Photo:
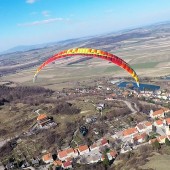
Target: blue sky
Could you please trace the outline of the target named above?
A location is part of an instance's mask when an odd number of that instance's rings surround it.
[[[158,22],[170,20],[170,0],[0,0],[0,51],[2,51],[15,46],[22,45],[28,45],[39,44],[49,42],[55,42],[61,40],[99,34],[104,33],[115,31],[122,29],[131,28]]]

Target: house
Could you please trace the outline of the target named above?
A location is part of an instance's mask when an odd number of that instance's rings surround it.
[[[163,125],[163,120],[159,120],[161,119],[157,120],[154,122],[154,125],[157,127],[162,127]]]
[[[99,145],[98,147],[96,143],[90,146],[90,151],[92,151],[98,149],[99,149]]]
[[[69,161],[65,162],[62,164],[63,169],[69,169],[70,168],[71,170],[72,166],[72,163]]]
[[[152,130],[152,123],[147,121],[144,123],[144,124],[147,130]]]
[[[68,151],[65,150],[58,152],[58,159],[62,161],[63,161],[68,157],[67,152]]]
[[[169,126],[170,124],[170,118],[167,118],[163,120],[163,122],[164,124]]]
[[[116,158],[117,154],[117,152],[113,150],[112,150],[108,152],[107,155],[108,158],[111,162],[111,160]]]
[[[166,113],[170,112],[170,109],[166,108],[163,108],[164,112]]]
[[[125,153],[131,151],[133,149],[128,145],[126,146],[125,146],[121,149],[120,153]]]
[[[123,136],[126,137],[131,137],[138,133],[137,129],[135,128],[129,128],[123,131]]]
[[[160,109],[154,112],[153,111],[152,109],[150,112],[150,117],[154,119],[157,118],[164,118],[165,117],[165,113],[164,109]]]
[[[47,124],[51,122],[51,119],[48,118],[46,114],[40,114],[37,118],[37,123],[39,126],[41,128]]]
[[[165,140],[167,136],[163,135],[165,136],[159,136],[157,139],[160,144],[166,143],[165,142]]]
[[[155,142],[159,140],[156,138],[153,139],[150,139],[149,142],[149,144],[153,144]]]
[[[145,131],[145,125],[141,123],[139,125],[138,123],[136,127],[135,128],[139,131],[137,132],[141,132],[140,133]]]
[[[170,125],[164,125],[164,128],[166,135],[170,135]]]
[[[78,154],[77,150],[72,149],[74,148],[70,148],[66,150],[68,158],[69,157],[73,157],[74,158],[78,156]]]
[[[86,153],[89,153],[89,149],[87,145],[81,145],[83,146],[79,146],[78,149],[79,154],[82,155]]]
[[[107,146],[108,144],[108,143],[107,139],[103,138],[104,139],[101,139],[100,145],[103,146]]]
[[[46,153],[48,154],[43,155],[42,159],[46,164],[54,162],[53,161],[53,159],[51,153]]]
[[[141,133],[143,134],[139,134],[135,135],[133,139],[132,138],[132,143],[141,143],[145,142],[147,135],[146,133]]]
[[[93,152],[94,153],[89,153],[89,155],[86,155],[82,157],[81,162],[81,163],[86,164],[90,164],[98,162],[101,160],[102,154],[101,153],[97,153]]]

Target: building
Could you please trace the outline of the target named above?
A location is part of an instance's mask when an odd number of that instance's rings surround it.
[[[99,147],[96,143],[90,146],[90,151],[92,151],[100,148]]]
[[[166,118],[166,120],[165,118],[163,122],[164,124],[169,126],[170,124],[170,118]]]
[[[72,168],[72,164],[71,161],[66,161],[68,162],[64,162],[62,165],[63,169],[71,169]]]
[[[139,132],[137,130],[136,128],[129,128],[123,131],[123,136],[126,137],[132,137]]]
[[[133,139],[132,138],[132,143],[138,143],[136,144],[141,143],[142,143],[146,141],[147,134],[145,133],[141,133],[143,134],[139,134],[135,135]]]
[[[159,120],[161,119],[157,120],[154,122],[154,125],[157,127],[163,127],[163,120]]]
[[[42,159],[46,164],[54,162],[53,161],[53,159],[51,153],[46,153],[48,154],[43,155]]]
[[[146,130],[152,130],[152,123],[147,121],[144,123],[144,124],[146,128]]]
[[[116,158],[117,154],[117,152],[113,150],[112,150],[108,152],[107,155],[107,156],[110,161]]]
[[[137,125],[136,128],[138,131],[139,133],[140,131],[140,133],[145,131],[146,129],[144,124],[141,123]]]
[[[100,145],[103,146],[107,146],[108,144],[108,143],[107,139],[103,138],[104,139],[101,139]]]
[[[66,160],[67,156],[68,158],[67,151],[66,150],[58,152],[58,159],[62,161]]]
[[[154,112],[153,111],[152,109],[150,112],[150,117],[154,119],[157,118],[164,118],[165,117],[165,113],[164,109],[160,109]]]
[[[48,118],[46,114],[40,114],[37,118],[37,123],[41,129],[43,127],[52,121],[51,120],[51,119]]]
[[[88,153],[89,153],[89,149],[87,145],[81,145],[83,146],[79,146],[78,149],[79,154],[82,155]]]
[[[168,137],[164,135],[165,136],[159,136],[157,139],[160,144],[161,144],[165,143],[165,139]]]

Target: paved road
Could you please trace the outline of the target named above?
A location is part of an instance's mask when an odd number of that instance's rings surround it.
[[[132,106],[131,102],[125,100],[121,100],[121,99],[113,99],[117,101],[121,101],[125,103],[127,106],[131,110],[132,113],[131,114],[134,114],[137,113],[137,112],[139,109],[138,109],[138,106],[136,105],[136,103],[134,103],[134,107],[135,107],[135,109]],[[135,110],[136,109],[136,110]]]

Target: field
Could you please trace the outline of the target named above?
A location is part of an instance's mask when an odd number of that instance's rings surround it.
[[[148,26],[131,30],[108,34],[85,39],[78,39],[70,41],[64,44],[60,43],[58,45],[49,47],[32,50],[24,52],[20,52],[2,55],[0,57],[0,74],[5,75],[0,78],[0,81],[13,81],[20,84],[32,85],[37,85],[47,87],[55,90],[57,89],[61,89],[65,87],[75,87],[75,83],[79,81],[83,82],[83,81],[104,76],[112,77],[119,76],[130,76],[125,71],[110,63],[106,61],[99,59],[94,59],[82,60],[82,57],[73,57],[65,59],[61,59],[54,64],[52,64],[47,67],[41,72],[37,81],[35,84],[32,83],[32,79],[37,67],[44,61],[51,56],[56,53],[62,50],[71,48],[80,47],[94,48],[104,50],[112,53],[118,56],[123,59],[131,65],[135,70],[140,77],[145,76],[160,76],[169,75],[170,71],[170,27],[170,23],[157,25]]]
[[[149,168],[151,168],[155,170],[168,170],[170,165],[169,161],[170,159],[170,155],[154,155],[153,157],[149,158],[149,162],[145,165],[141,167],[144,169]]]

